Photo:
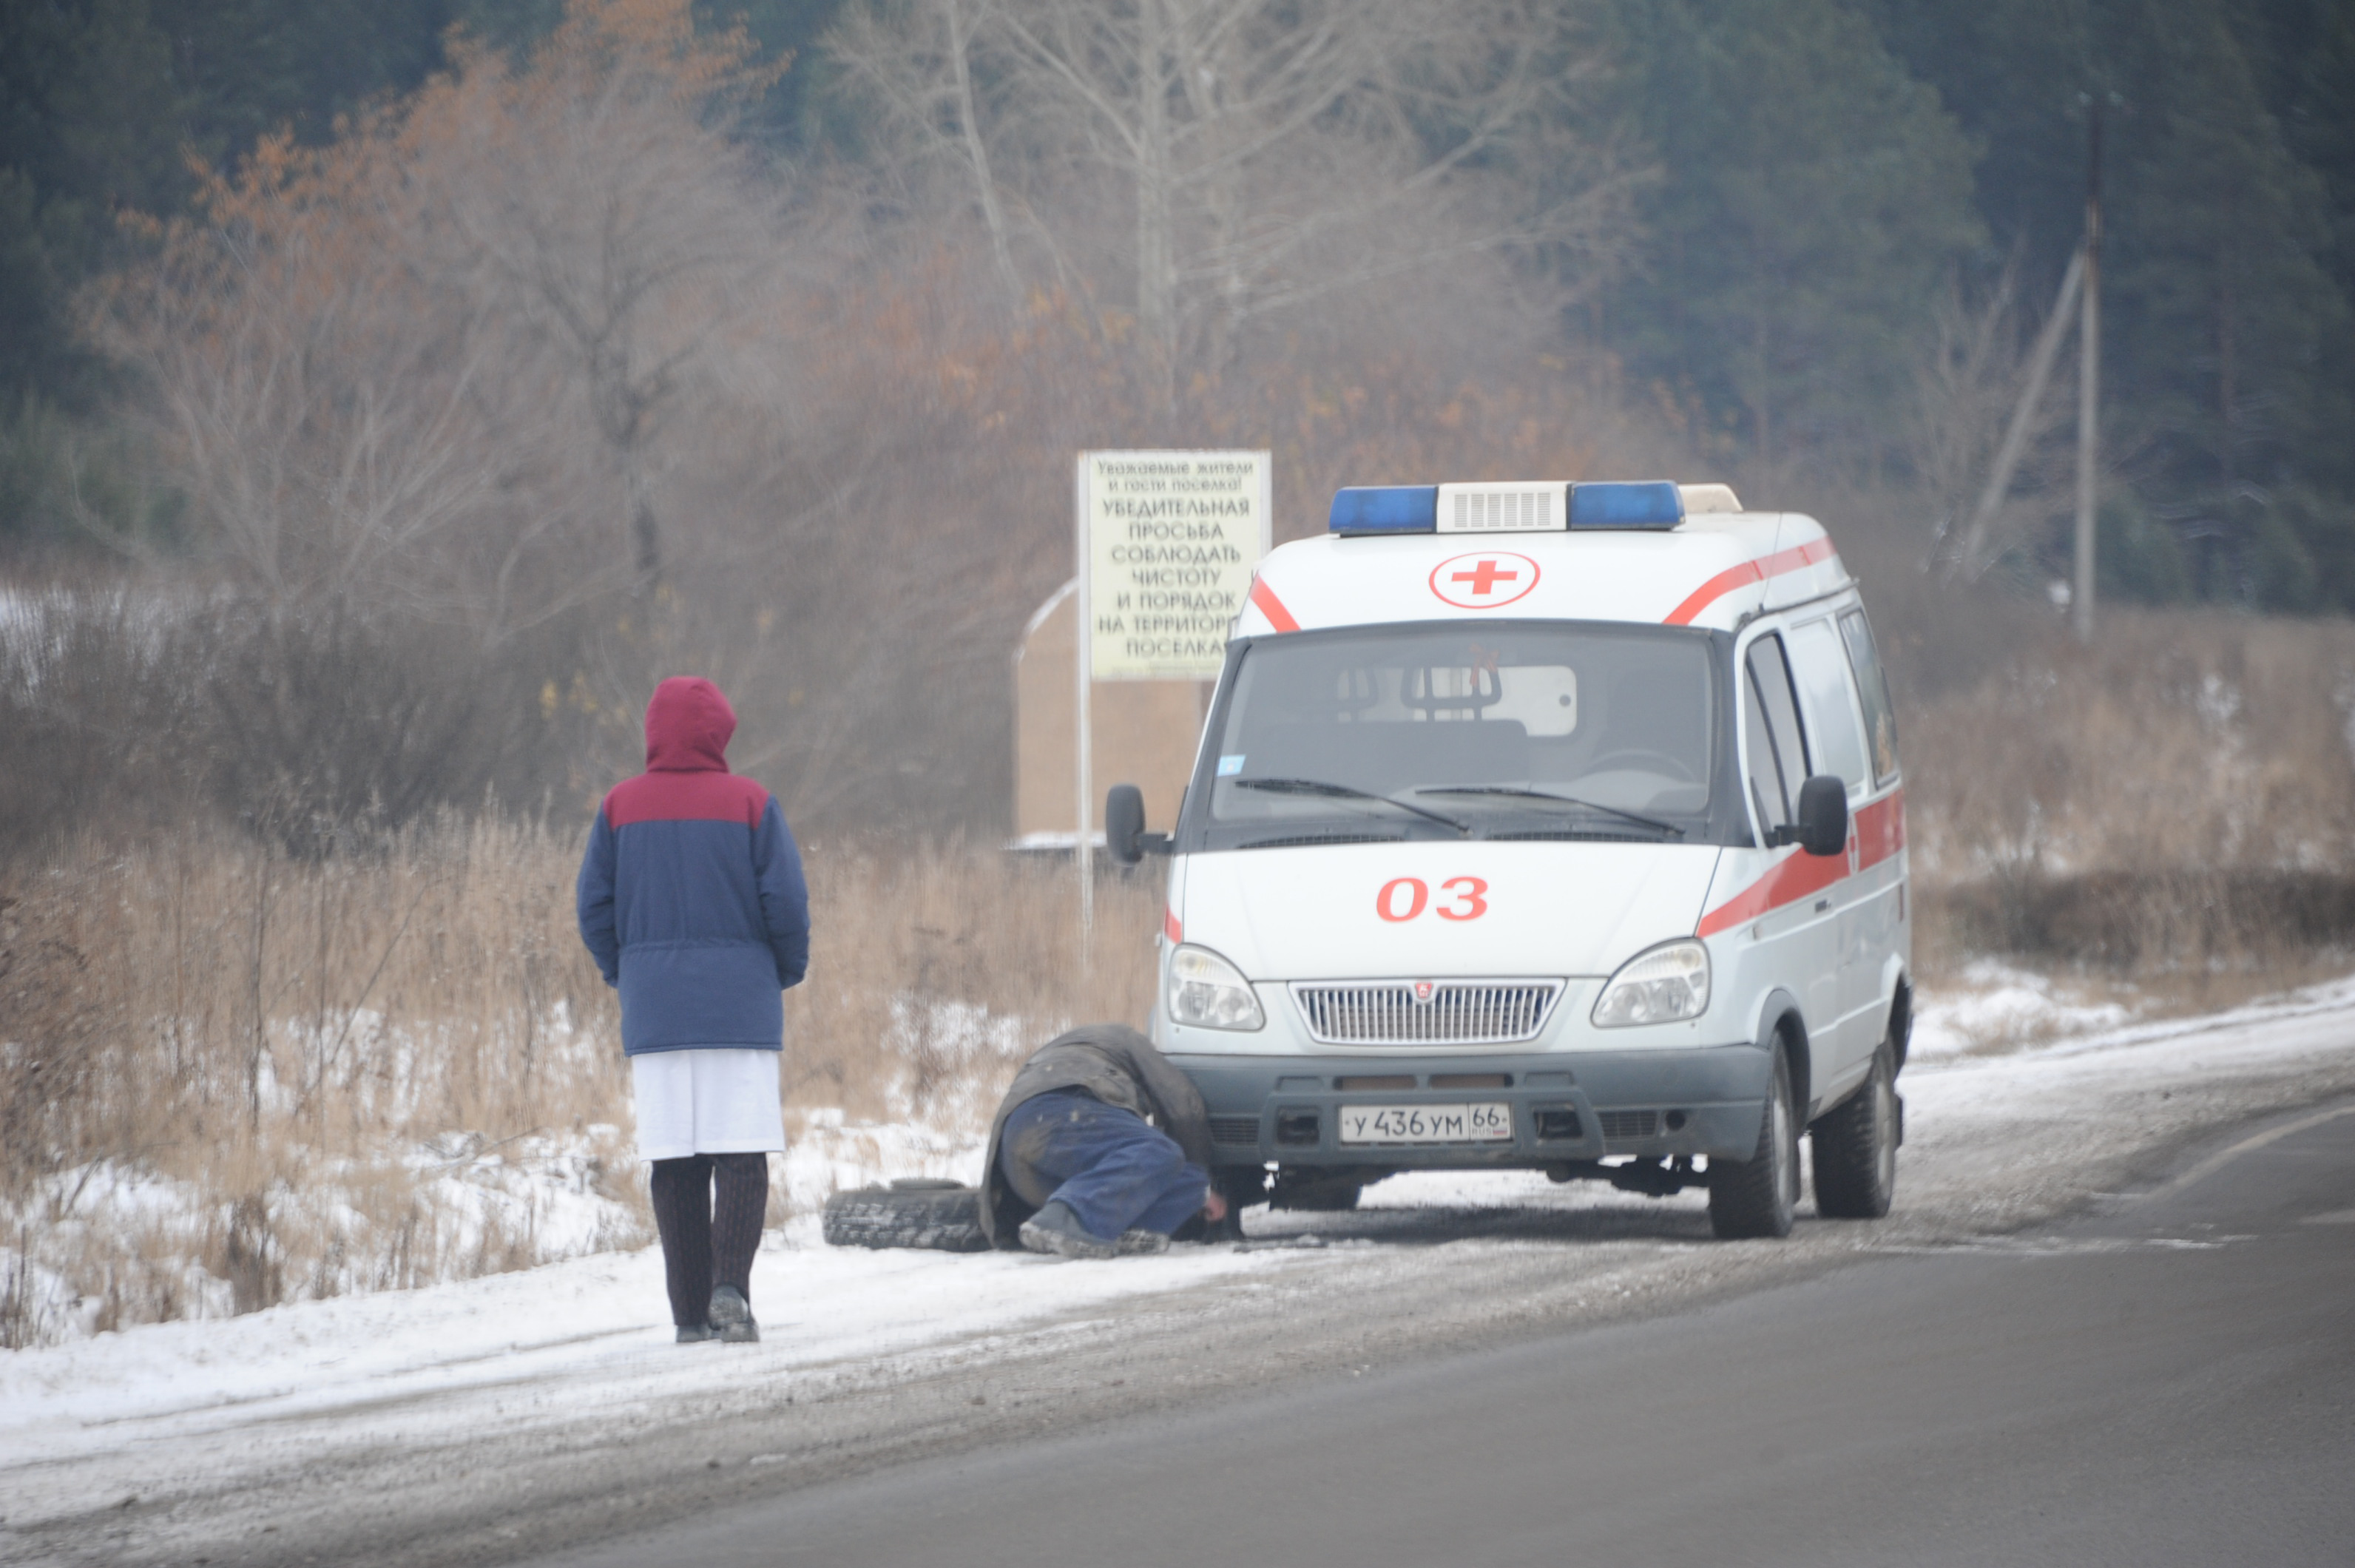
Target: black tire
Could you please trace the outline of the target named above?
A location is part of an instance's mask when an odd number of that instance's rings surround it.
[[[908,1248],[968,1253],[988,1250],[989,1243],[979,1227],[979,1191],[953,1182],[918,1179],[835,1194],[826,1202],[822,1225],[824,1239],[831,1245],[872,1248]]]
[[[1880,1219],[1888,1213],[1893,1193],[1898,1140],[1898,1110],[1891,1051],[1886,1042],[1877,1050],[1865,1084],[1833,1111],[1819,1118],[1810,1129],[1817,1211],[1825,1218]]]
[[[1798,1120],[1793,1108],[1788,1065],[1783,1050],[1776,1049],[1757,1146],[1752,1158],[1739,1163],[1710,1161],[1709,1211],[1713,1234],[1721,1239],[1781,1238],[1788,1235],[1793,1226],[1799,1192]]]

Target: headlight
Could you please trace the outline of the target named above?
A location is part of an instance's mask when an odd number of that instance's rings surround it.
[[[1652,949],[1625,963],[1612,977],[1592,1012],[1594,1025],[1604,1028],[1677,1021],[1699,1017],[1708,1006],[1711,980],[1707,948],[1698,940],[1682,940]]]
[[[1179,945],[1170,955],[1167,975],[1167,1014],[1173,1023],[1226,1030],[1257,1030],[1264,1026],[1264,1017],[1256,995],[1235,965],[1209,950],[1193,945]]]

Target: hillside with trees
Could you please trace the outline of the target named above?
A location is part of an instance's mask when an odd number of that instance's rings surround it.
[[[396,821],[450,803],[570,801],[630,752],[628,715],[654,669],[690,661],[741,686],[767,774],[813,821],[994,830],[1005,815],[1006,653],[1021,621],[1066,573],[1067,453],[1085,445],[1247,443],[1276,450],[1281,533],[1309,531],[1337,484],[1500,472],[1711,475],[1824,513],[1891,595],[1982,594],[1996,615],[2029,614],[2065,568],[2075,404],[2064,355],[2009,495],[1973,549],[1956,548],[2083,223],[2090,106],[2105,115],[2103,592],[2107,601],[2340,615],[2355,608],[2355,18],[2325,0],[2105,0],[1958,7],[1913,0],[764,0],[740,11],[673,0],[59,1],[0,16],[0,547],[22,585],[79,584],[50,646],[78,645],[20,722],[70,763],[5,785],[16,831],[37,837],[66,808]],[[1973,667],[1929,614],[1893,650],[1917,691]],[[110,804],[103,766],[129,734],[171,784]],[[135,581],[144,611],[93,589]]]

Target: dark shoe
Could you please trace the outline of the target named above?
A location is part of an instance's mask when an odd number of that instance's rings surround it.
[[[1117,1254],[1117,1243],[1097,1238],[1086,1231],[1070,1207],[1059,1201],[1050,1201],[1020,1226],[1018,1235],[1023,1247],[1033,1252],[1070,1258],[1109,1259]]]
[[[744,1296],[732,1285],[720,1285],[714,1291],[708,1312],[710,1328],[722,1342],[757,1342],[760,1338],[758,1327]]]
[[[680,1344],[698,1343],[713,1340],[719,1338],[718,1332],[708,1323],[681,1325],[677,1328],[677,1342]]]
[[[1172,1238],[1165,1233],[1145,1229],[1132,1229],[1123,1232],[1117,1240],[1116,1250],[1120,1256],[1155,1255],[1168,1252]]]

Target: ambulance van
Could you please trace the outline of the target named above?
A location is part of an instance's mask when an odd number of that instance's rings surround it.
[[[1263,562],[1230,646],[1174,831],[1148,833],[1137,791],[1118,786],[1106,803],[1107,846],[1116,860],[1170,856],[1152,1039],[1205,1096],[1221,1189],[1235,1202],[1348,1209],[1365,1184],[1412,1168],[1530,1168],[1660,1196],[1701,1184],[1719,1236],[1785,1236],[1801,1197],[1799,1137],[1810,1134],[1815,1208],[1822,1216],[1877,1218],[1890,1206],[1903,1110],[1895,1090],[1908,1040],[1911,947],[1902,786],[1889,693],[1859,592],[1820,524],[1799,514],[1746,512],[1726,485],[1663,483],[1480,483],[1341,490],[1326,535],[1277,548]]]

